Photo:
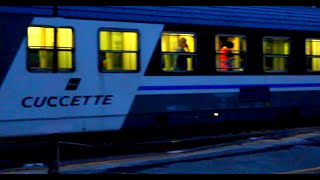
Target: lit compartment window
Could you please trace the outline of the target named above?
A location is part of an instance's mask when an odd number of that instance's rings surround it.
[[[169,71],[182,72],[193,71],[196,65],[196,41],[195,34],[193,33],[188,33],[164,32],[163,34],[162,32],[161,43],[161,48],[162,56],[161,60],[162,68],[163,71]]]
[[[216,35],[215,39],[216,61],[216,70],[220,72],[242,72],[246,68],[247,56],[247,41],[245,36],[239,35]]]
[[[264,37],[263,40],[263,67],[265,72],[287,72],[288,70],[288,65],[290,49],[290,39],[287,37]]]
[[[306,59],[307,71],[311,72],[315,72],[315,71],[319,72],[320,70],[320,39],[306,39],[306,45],[305,49]]]
[[[133,31],[119,30],[101,30],[99,33],[99,70],[102,72],[129,72],[131,71],[136,72],[138,69],[139,43],[138,45],[138,32]]]
[[[73,56],[74,48],[73,32],[72,28],[61,27],[57,28],[53,27],[37,27],[33,26],[28,28],[28,50],[27,67],[29,71],[36,72],[42,72],[40,71],[49,72],[69,72],[74,70]]]

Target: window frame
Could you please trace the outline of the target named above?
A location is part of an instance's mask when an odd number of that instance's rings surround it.
[[[31,25],[26,28],[26,68],[28,72],[33,73],[71,73],[75,72],[76,68],[75,59],[75,44],[76,46],[75,39],[75,34],[74,27],[70,26],[63,26],[45,25]],[[28,45],[29,40],[28,33],[28,28],[30,27],[50,28],[53,28],[54,30],[54,45],[52,50],[53,52],[53,66],[52,70],[46,69],[40,69],[42,68],[35,69],[31,68],[28,66],[29,60],[29,49],[30,49]],[[71,50],[70,50],[72,53],[72,68],[69,70],[62,70],[64,71],[59,70],[58,66],[58,62],[57,55],[59,51],[57,47],[57,29],[59,28],[67,28],[71,29],[72,33],[72,38],[73,46]]]
[[[284,74],[289,73],[289,67],[291,59],[292,47],[292,40],[290,36],[263,36],[262,39],[262,70],[264,73],[277,74],[277,73]],[[271,57],[287,57],[287,69],[284,71],[266,71],[265,68],[265,60],[266,54],[264,52],[264,42],[265,38],[279,38],[288,39],[289,41],[289,50],[288,55],[281,54],[283,55],[278,54],[274,55],[274,54],[268,56]]]
[[[308,70],[307,63],[307,59],[308,57],[312,57],[313,59],[313,57],[320,58],[320,55],[308,55],[307,56],[306,51],[304,51],[305,60],[304,63],[305,67],[305,71],[308,73],[320,73],[320,70],[316,71]],[[304,48],[305,47],[306,50],[307,39],[315,40],[319,40],[320,42],[320,36],[319,38],[315,38],[309,37],[310,38],[305,38],[304,40],[305,44]]]
[[[217,73],[224,73],[222,74],[231,73],[245,73],[248,69],[248,64],[247,66],[248,60],[248,39],[246,35],[235,34],[231,34],[217,33],[214,37],[215,42],[214,43],[214,55],[215,53],[214,60],[214,71]],[[222,69],[223,68],[218,68],[216,67],[217,55],[221,54],[220,52],[218,53],[216,52],[221,50],[217,50],[216,44],[217,36],[222,36],[239,37],[244,37],[246,40],[246,50],[243,54],[245,55],[245,66],[242,68],[232,68],[232,70],[230,71],[223,71],[218,69]],[[234,55],[241,55],[241,50],[239,50],[239,53],[231,53]],[[237,71],[237,69],[244,69],[241,71]],[[234,69],[236,70],[233,70]]]
[[[140,33],[139,29],[118,28],[112,28],[102,27],[98,29],[97,34],[97,63],[98,61],[97,65],[98,71],[101,73],[136,73],[140,72],[140,61],[141,63],[140,55],[141,51],[140,46],[141,48],[140,37]],[[101,31],[118,32],[133,32],[137,33],[137,52],[136,50],[137,58],[137,66],[136,70],[103,70],[101,67],[100,56],[100,52],[116,52],[112,50],[108,50],[102,51],[100,49],[100,33]],[[123,51],[115,51],[118,52],[133,52],[131,51],[127,51],[121,50]]]
[[[197,36],[196,32],[177,31],[176,31],[162,31],[160,37],[160,69],[162,73],[180,73],[178,74],[185,73],[192,73],[196,71],[196,68],[198,64],[198,43]],[[169,52],[162,52],[162,36],[164,33],[171,34],[192,34],[194,37],[194,51],[193,53],[187,52],[189,53]],[[171,70],[167,71],[163,70],[163,63],[164,63],[162,58],[163,56],[163,54],[181,54],[190,55],[194,57],[195,57],[194,60],[193,64],[196,66],[192,68],[194,69],[190,71],[186,70]]]

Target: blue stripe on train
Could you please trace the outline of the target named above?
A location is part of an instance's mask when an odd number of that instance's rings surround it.
[[[183,85],[177,86],[179,85],[171,86],[141,86],[137,89],[140,91],[157,90],[191,90],[210,89],[233,89],[243,87],[249,87],[266,86],[270,88],[285,88],[304,87],[320,87],[320,83],[310,83],[308,84],[249,84],[229,85]]]

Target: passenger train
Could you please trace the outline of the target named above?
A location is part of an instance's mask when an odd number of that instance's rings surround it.
[[[320,9],[304,6],[122,6],[0,6],[0,53],[0,137],[15,137],[38,136],[60,133],[60,134],[130,130],[142,131],[166,127],[173,128],[240,124],[247,122],[256,124],[277,122],[289,125],[294,122],[320,118]],[[185,44],[178,50],[182,38]],[[228,60],[228,66],[223,66],[224,60]],[[232,47],[226,47],[231,41]]]

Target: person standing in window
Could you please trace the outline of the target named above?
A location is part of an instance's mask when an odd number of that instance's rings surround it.
[[[178,55],[175,62],[175,70],[187,70],[187,58],[191,57],[189,55],[179,54]],[[179,42],[176,52],[181,53],[190,52],[187,44],[187,40],[186,39],[182,37],[181,39],[180,37],[178,44]]]
[[[226,71],[227,70],[232,70],[232,64],[234,59],[232,51],[232,49],[234,45],[231,41],[227,41],[226,45],[221,48],[220,51],[220,70]]]

